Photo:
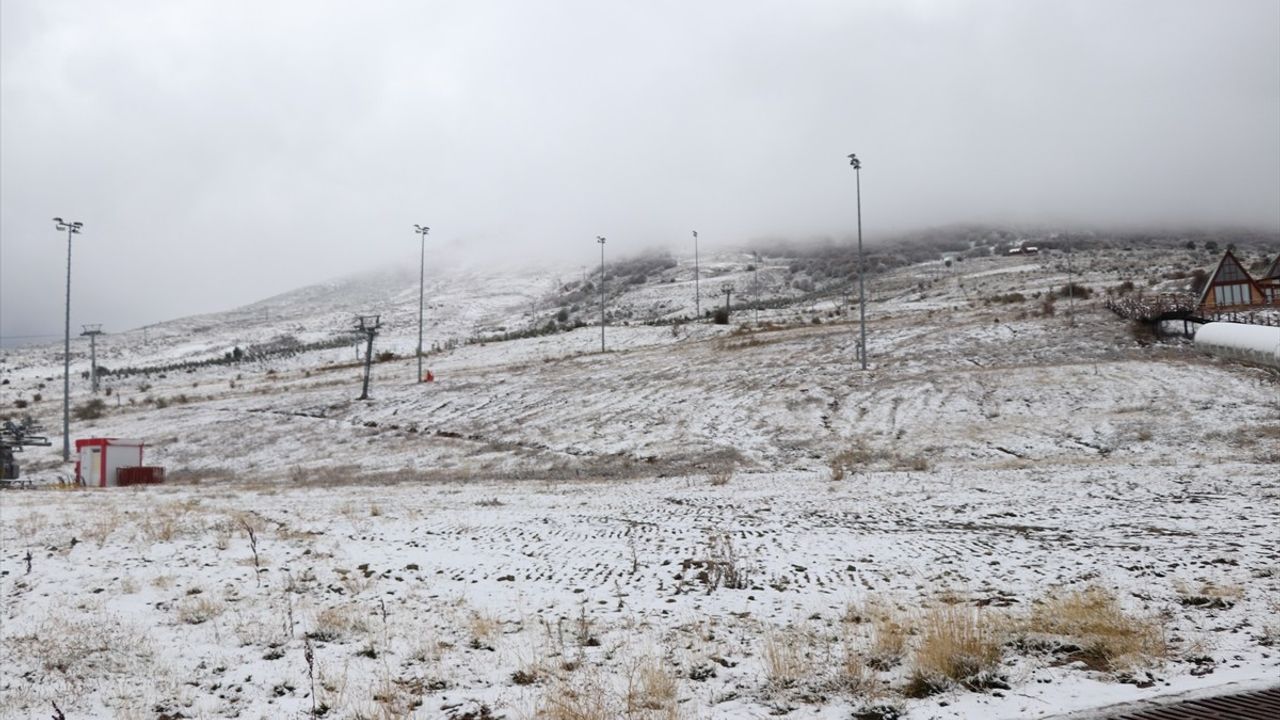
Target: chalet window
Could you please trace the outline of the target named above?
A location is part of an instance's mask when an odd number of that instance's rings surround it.
[[[1224,285],[1215,286],[1215,304],[1220,306],[1243,305],[1251,304],[1251,299],[1249,289],[1249,285],[1244,283]]]

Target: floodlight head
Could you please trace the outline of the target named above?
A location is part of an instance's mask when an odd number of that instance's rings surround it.
[[[693,237],[696,238],[698,237],[698,233],[695,229],[692,233]]]
[[[860,169],[861,165],[860,161],[855,154],[851,154],[847,156],[850,161],[850,165],[856,170]]]
[[[53,220],[55,222],[61,224],[64,222],[62,218],[58,217],[54,217]]]
[[[78,229],[83,227],[83,223],[78,221],[73,223],[72,223],[74,227]]]
[[[606,238],[602,236],[597,236],[597,239],[596,237],[598,243],[603,244],[606,242]]]

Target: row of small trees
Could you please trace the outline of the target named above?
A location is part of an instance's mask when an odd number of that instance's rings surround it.
[[[143,366],[132,366],[110,370],[99,366],[99,375],[127,376],[186,371],[215,366],[235,365],[244,362],[257,362],[290,358],[306,352],[344,347],[351,344],[354,340],[353,336],[342,334],[331,338],[305,343],[300,342],[288,335],[266,344],[251,346],[247,349],[242,349],[238,346],[220,356]]]

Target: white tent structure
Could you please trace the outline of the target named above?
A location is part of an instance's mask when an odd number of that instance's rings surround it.
[[[1202,325],[1196,333],[1194,341],[1196,348],[1214,355],[1280,368],[1280,327],[1221,322],[1213,322]]]

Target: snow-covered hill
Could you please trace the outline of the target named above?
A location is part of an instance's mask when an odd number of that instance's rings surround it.
[[[1171,447],[1198,452],[1205,444],[1200,422],[1227,431],[1259,422],[1273,408],[1258,375],[1210,363],[1183,347],[1144,347],[1095,300],[1078,300],[1073,323],[1067,299],[1045,306],[1050,291],[1066,282],[1061,256],[973,259],[950,266],[935,261],[872,277],[867,314],[873,372],[856,371],[856,307],[844,293],[806,293],[786,258],[767,259],[757,270],[750,254],[722,254],[703,262],[702,311],[724,302],[723,287],[736,289],[734,304],[753,302],[757,285],[763,310],[737,310],[730,325],[672,321],[693,316],[692,264],[683,258],[635,283],[619,276],[608,277],[606,348],[601,355],[599,325],[585,325],[597,312],[594,278],[559,281],[549,272],[452,274],[428,279],[424,346],[436,383],[416,383],[417,277],[388,272],[302,289],[225,313],[188,318],[102,338],[98,361],[117,372],[104,377],[103,417],[73,423],[72,434],[138,437],[148,442],[152,459],[177,472],[214,472],[224,477],[269,478],[341,461],[368,472],[618,473],[663,473],[727,463],[763,469],[814,468],[852,442],[901,458],[928,457],[932,463],[1160,456]],[[60,426],[59,365],[53,346],[5,352],[3,403],[12,413],[19,401],[50,429]],[[356,314],[381,314],[384,326],[374,350],[396,358],[374,364],[372,401],[358,402],[361,346],[348,332]],[[130,374],[121,372],[222,358],[235,348],[288,348],[327,341],[339,345],[305,352],[276,352],[261,360]],[[1084,282],[1100,290],[1133,276],[1113,255],[1081,256]],[[1159,437],[1140,441],[1141,427],[1157,423],[1148,407],[1199,421],[1169,425]],[[1212,400],[1225,392],[1257,401],[1229,409]],[[72,404],[87,403],[88,381],[76,379]],[[87,358],[77,357],[72,371],[87,372]],[[484,342],[504,334],[520,339]]]
[[[273,717],[310,711],[302,632],[318,637],[322,699],[343,714],[446,717],[487,707],[497,715],[551,717],[546,704],[596,686],[602,703],[617,708],[642,670],[674,688],[631,717],[760,717],[811,705],[814,717],[834,718],[877,706],[915,718],[1026,717],[1275,676],[1274,627],[1265,623],[1280,595],[1274,532],[1280,488],[1280,394],[1275,373],[1200,356],[1184,342],[1154,343],[1102,308],[1099,294],[1126,281],[1157,290],[1195,258],[1161,249],[1081,253],[1073,264],[1094,298],[1053,299],[1068,278],[1061,254],[936,260],[872,274],[867,301],[869,372],[856,364],[857,305],[788,258],[726,253],[703,262],[703,312],[731,285],[735,306],[760,286],[760,313],[738,309],[727,326],[693,320],[692,262],[639,262],[607,283],[607,353],[599,345],[593,278],[551,271],[453,274],[428,278],[427,363],[437,381],[416,383],[417,275],[391,273],[307,288],[246,307],[102,338],[100,362],[120,371],[218,358],[233,348],[296,346],[263,359],[107,376],[102,416],[73,421],[72,436],[140,437],[173,480],[169,486],[107,493],[15,493],[4,498],[5,647],[29,673],[0,690],[10,717],[42,715],[55,688],[159,678],[136,702],[99,690],[76,695],[85,713],[181,710],[184,715]],[[1107,666],[1073,659],[1074,635],[1048,640],[1008,634],[1031,620],[1038,603],[1101,587],[1138,627],[1158,627],[1161,644]],[[957,604],[1000,626],[994,693],[945,684],[929,699],[907,699],[931,615]],[[51,430],[60,427],[60,362],[53,347],[4,351],[0,403],[7,415],[30,411]],[[129,639],[92,633],[99,626],[137,633],[146,656],[102,653],[59,670],[41,664],[39,633],[53,626],[115,646]],[[362,402],[355,344],[298,349],[342,334],[355,313],[381,313],[386,325],[374,348],[396,356],[373,365],[372,399]],[[110,588],[111,604],[36,606],[54,590]],[[698,570],[723,567],[727,552],[752,579],[738,588],[710,587]],[[27,452],[30,475],[47,481],[66,472],[55,447]],[[879,658],[880,637],[898,625],[900,656]],[[574,649],[554,639],[568,627],[587,628]],[[231,695],[218,667],[246,669]],[[88,381],[76,378],[73,405],[89,402]],[[22,572],[27,547],[41,555],[29,577]],[[342,633],[326,633],[337,612],[350,615]],[[69,536],[96,543],[71,555]],[[779,659],[780,646],[803,648],[792,660]]]

